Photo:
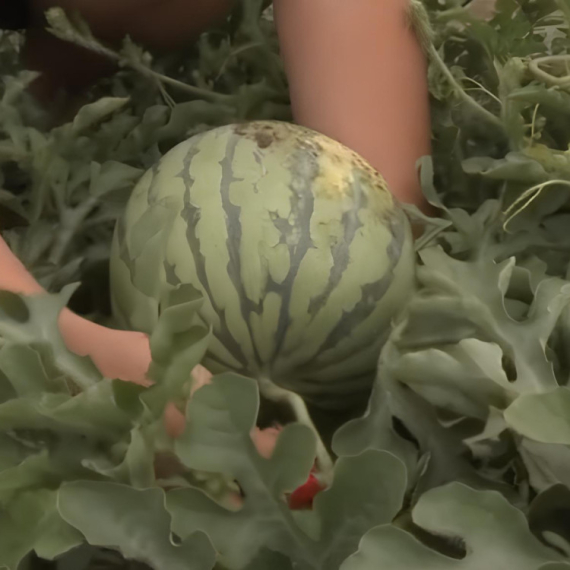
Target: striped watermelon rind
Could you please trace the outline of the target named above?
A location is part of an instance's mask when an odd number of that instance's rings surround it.
[[[253,377],[263,377],[322,405],[343,405],[369,389],[381,347],[394,317],[414,289],[414,261],[413,242],[408,219],[390,193],[382,176],[356,153],[328,137],[296,125],[269,120],[220,127],[195,136],[173,148],[144,175],[135,188],[116,228],[111,257],[111,283],[114,310],[124,326],[151,334],[158,321],[160,298],[181,284],[190,284],[205,297],[198,317],[213,330],[212,340],[204,364],[216,372],[231,370]]]

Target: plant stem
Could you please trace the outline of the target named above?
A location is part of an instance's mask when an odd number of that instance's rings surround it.
[[[457,95],[461,99],[484,117],[491,123],[503,130],[503,123],[498,117],[483,107],[469,95],[466,92],[453,75],[448,67],[433,44],[430,47],[429,52],[432,59],[438,66],[440,70],[444,75],[455,90]]]
[[[319,468],[319,472],[324,483],[329,486],[332,480],[334,466],[333,461],[325,446],[315,425],[311,418],[304,401],[299,395],[291,391],[279,387],[268,379],[264,378],[259,378],[259,384],[260,390],[264,396],[273,401],[279,401],[288,403],[291,407],[300,423],[310,428],[315,433],[317,447],[316,451],[317,461]]]
[[[570,63],[570,55],[559,54],[561,55],[553,55],[536,58],[530,61],[528,65],[529,71],[538,79],[551,86],[562,87],[562,88],[570,86],[570,76],[566,75],[561,77],[556,76],[543,70],[540,66],[545,64],[558,63],[558,62],[565,63]]]
[[[528,189],[522,194],[505,210],[504,215],[506,218],[503,224],[503,230],[508,234],[507,226],[514,218],[528,207],[542,192],[546,187],[558,184],[570,187],[570,181],[559,179],[553,179],[535,185]],[[521,206],[517,208],[518,205],[525,200],[527,201]]]
[[[75,236],[79,228],[85,219],[97,204],[99,200],[95,197],[91,196],[75,209],[70,212],[66,212],[62,220],[60,232],[57,236],[52,250],[49,257],[49,261],[56,265],[60,264],[71,242]]]
[[[47,30],[60,39],[80,46],[115,61],[121,67],[127,66],[153,81],[158,81],[164,84],[170,85],[193,96],[220,102],[228,102],[234,98],[230,95],[224,94],[211,91],[190,85],[157,72],[143,63],[105,46],[90,35],[86,35],[80,30],[74,27],[65,14],[63,10],[53,7],[47,14],[48,22],[51,26]]]
[[[446,9],[442,11],[435,14],[435,20],[439,22],[444,22],[460,20],[464,17],[469,15],[469,10],[464,6]]]
[[[205,99],[210,99],[217,102],[224,103],[230,102],[234,96],[216,92],[190,85],[180,81],[157,72],[139,63],[123,59],[119,54],[115,54],[120,62],[124,62],[137,72],[146,77],[153,80],[158,80],[164,84],[169,85],[194,96]]]

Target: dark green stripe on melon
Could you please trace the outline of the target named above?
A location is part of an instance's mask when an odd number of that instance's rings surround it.
[[[335,141],[302,127],[276,122],[257,122],[218,128],[194,137],[172,149],[137,185],[116,231],[111,265],[113,297],[116,309],[134,328],[149,327],[156,321],[160,295],[181,283],[191,284],[205,296],[200,317],[214,328],[207,362],[217,369],[231,369],[258,377],[263,376],[310,398],[341,400],[374,373],[378,355],[392,318],[406,301],[414,287],[414,256],[408,220],[391,196],[382,177],[358,155]]]

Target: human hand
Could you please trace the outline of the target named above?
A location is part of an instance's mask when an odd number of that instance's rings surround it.
[[[117,330],[98,325],[79,316],[65,309],[60,318],[60,330],[69,350],[81,356],[89,356],[104,377],[131,382],[149,387],[152,383],[147,374],[152,359],[148,336],[143,333],[131,331]],[[166,430],[173,437],[178,437],[185,429],[185,417],[173,404],[169,404],[165,413]],[[194,378],[193,391],[210,381],[211,375],[203,366],[197,366],[192,373]]]
[[[69,312],[62,322],[62,331],[69,349],[81,355],[89,355],[103,376],[132,382],[149,387],[152,383],[146,375],[152,359],[148,337],[144,333],[110,329],[85,320]],[[168,434],[176,439],[184,432],[186,425],[185,415],[173,404],[169,404],[165,412],[165,423]],[[279,430],[272,428],[262,430],[255,428],[251,435],[261,456],[268,457],[273,450]],[[190,398],[199,389],[211,381],[212,375],[205,367],[198,365],[192,371],[192,383]]]
[[[118,379],[148,386],[152,384],[146,374],[151,361],[151,355],[148,337],[143,333],[110,329],[85,321],[83,325],[83,337],[75,339],[75,352],[89,354],[97,367],[105,377]],[[262,457],[269,458],[274,450],[281,428],[273,427],[262,429],[256,427],[250,432],[254,445]],[[186,429],[186,416],[171,402],[166,408],[164,416],[165,427],[169,436],[175,439],[180,437]],[[168,454],[158,454],[155,461],[155,469],[158,477],[167,479],[184,469],[176,458]],[[212,375],[205,367],[198,365],[192,370],[192,386],[190,392],[190,398],[201,388],[211,382]],[[236,495],[233,499],[236,504],[240,504],[241,498]],[[82,346],[88,346],[89,350],[81,350]]]

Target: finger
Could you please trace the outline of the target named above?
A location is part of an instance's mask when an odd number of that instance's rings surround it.
[[[213,376],[204,366],[198,365],[193,369],[192,373],[193,381],[190,393],[191,398],[197,390],[207,384],[210,384]]]

